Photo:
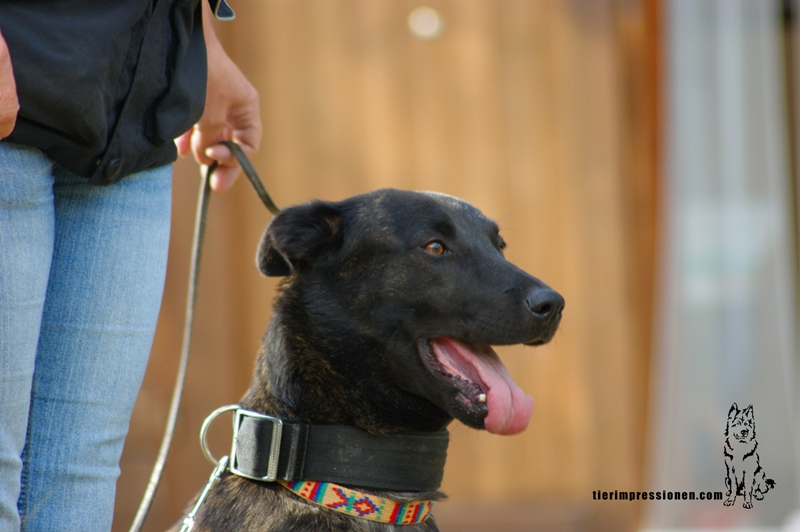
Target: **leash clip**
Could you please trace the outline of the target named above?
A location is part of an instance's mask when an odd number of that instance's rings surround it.
[[[219,462],[217,466],[212,473],[208,481],[192,509],[182,523],[180,530],[180,532],[191,532],[195,524],[194,519],[211,490],[221,478],[227,469],[229,459],[226,455]]]

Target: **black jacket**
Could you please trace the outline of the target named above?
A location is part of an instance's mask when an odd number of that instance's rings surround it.
[[[203,32],[200,0],[0,0],[0,28],[9,47],[21,107],[16,126],[7,141],[36,147],[73,173],[86,177],[94,184],[110,184],[131,173],[167,164],[175,160],[176,150],[173,139],[188,130],[201,116],[204,105],[206,81],[206,53]]]

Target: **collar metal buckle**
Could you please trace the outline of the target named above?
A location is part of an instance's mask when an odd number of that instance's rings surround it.
[[[253,480],[268,482],[274,482],[277,477],[283,423],[281,419],[274,417],[247,410],[237,409],[234,416],[233,423],[233,440],[230,458],[230,463],[229,470],[236,475]],[[243,420],[246,417],[253,418],[259,420],[268,421],[272,423],[272,435],[266,476],[262,477],[255,477],[241,471],[237,468],[237,445],[239,429]]]

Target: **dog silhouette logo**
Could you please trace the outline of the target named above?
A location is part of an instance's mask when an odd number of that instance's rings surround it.
[[[726,468],[725,486],[727,499],[722,503],[726,506],[732,506],[735,502],[737,496],[741,495],[744,500],[742,507],[749,510],[753,507],[752,499],[761,500],[768,491],[775,488],[776,484],[774,480],[767,477],[759,462],[758,447],[756,436],[753,406],[749,406],[743,410],[738,409],[737,403],[733,403],[728,413],[725,433],[724,456]]]

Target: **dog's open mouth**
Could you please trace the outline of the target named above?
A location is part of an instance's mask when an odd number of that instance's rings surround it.
[[[462,415],[454,416],[473,427],[476,420],[482,421],[483,427],[490,433],[508,435],[519,433],[527,428],[533,409],[533,399],[524,393],[513,380],[495,351],[489,345],[476,345],[464,343],[451,338],[438,338],[425,341],[421,340],[418,345],[421,359],[429,371],[450,389],[450,393]]]

